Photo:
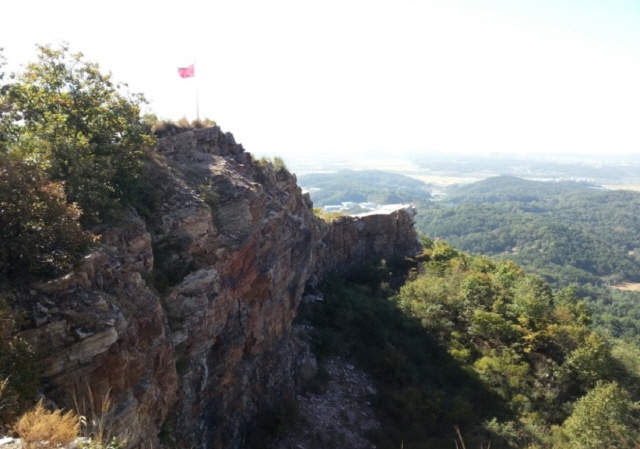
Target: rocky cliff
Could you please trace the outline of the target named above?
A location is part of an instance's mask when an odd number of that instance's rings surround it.
[[[347,269],[372,258],[394,259],[420,251],[410,206],[387,214],[357,218],[345,217],[328,224],[313,215],[311,200],[300,191],[294,175],[266,160],[256,161],[228,134],[215,127],[166,137],[158,142],[158,151],[147,167],[154,180],[158,203],[143,219],[132,210],[120,227],[103,229],[99,249],[86,257],[81,269],[62,278],[29,287],[21,299],[29,306],[33,325],[22,333],[44,356],[45,395],[62,407],[75,408],[87,416],[99,416],[102,402],[108,397],[110,401],[107,419],[114,434],[127,438],[131,446],[157,447],[159,439],[178,442],[180,447],[209,448],[239,448],[245,446],[247,431],[258,414],[284,398],[292,397],[297,387],[314,373],[315,362],[307,347],[290,329],[305,288],[318,282],[326,271]]]

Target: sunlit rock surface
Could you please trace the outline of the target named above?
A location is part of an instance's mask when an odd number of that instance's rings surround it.
[[[413,226],[413,208],[402,206],[383,214],[340,218],[329,225],[313,215],[312,204],[297,185],[295,176],[264,161],[254,162],[230,134],[214,127],[168,137],[158,142],[159,153],[151,166],[161,202],[144,220],[132,211],[122,225],[102,231],[100,247],[86,258],[80,271],[49,282],[30,286],[23,294],[33,325],[22,334],[38,348],[44,359],[45,395],[62,407],[75,408],[88,417],[98,413],[105,398],[110,400],[109,421],[113,434],[127,439],[129,446],[158,447],[160,439],[193,448],[242,448],[257,415],[285,398],[294,398],[299,384],[315,370],[315,361],[307,346],[290,329],[305,287],[317,284],[327,271],[353,268],[369,259],[409,257],[421,250]]]

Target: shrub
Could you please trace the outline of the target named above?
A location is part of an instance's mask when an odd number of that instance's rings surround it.
[[[65,192],[70,201],[79,203],[84,212],[83,221],[91,224],[119,218],[121,202],[128,202],[139,190],[138,181],[142,166],[142,149],[154,142],[148,131],[148,126],[141,117],[140,108],[146,101],[141,95],[125,92],[126,85],[112,81],[111,75],[101,73],[97,64],[85,61],[82,54],[70,54],[67,44],[56,49],[46,46],[39,46],[38,61],[27,65],[24,72],[15,77],[15,81],[0,88],[0,101],[9,112],[0,116],[0,130],[12,129],[3,133],[5,151],[39,161],[52,181],[63,181]]]
[[[196,129],[204,128],[217,126],[217,124],[215,121],[205,117],[204,119],[197,119],[192,121],[190,126]]]
[[[272,159],[268,157],[261,157],[260,159],[256,159],[252,154],[252,160],[255,165],[261,169],[272,169],[275,173],[279,173],[285,171],[289,171],[283,159],[277,156]]]
[[[216,206],[218,202],[218,194],[216,186],[209,181],[209,183],[201,184],[199,188],[203,201],[213,210]]]
[[[0,279],[19,281],[27,275],[36,276],[56,275],[73,268],[79,261],[84,251],[88,249],[93,239],[90,233],[83,231],[80,224],[81,210],[76,204],[68,204],[62,182],[51,182],[40,167],[31,163],[0,158]]]
[[[32,348],[23,341],[15,338],[9,339],[1,337],[0,348],[0,376],[5,379],[0,383],[0,424],[4,426],[13,422],[20,413],[32,404],[32,399],[40,384],[40,380],[38,375],[41,371]]]
[[[329,212],[325,212],[322,208],[314,207],[313,210],[314,215],[322,219],[326,222],[331,222],[341,217],[348,215],[343,212],[339,211]]]
[[[146,120],[149,124],[151,133],[159,137],[164,137],[177,134],[195,129],[198,129],[217,126],[217,123],[213,120],[205,117],[204,119],[197,119],[190,122],[184,117],[176,121],[168,119],[164,119],[160,120],[155,117],[147,117]]]
[[[273,163],[274,169],[277,173],[284,170],[288,170],[286,165],[283,159],[277,156],[273,158]]]
[[[41,447],[54,447],[69,444],[77,438],[80,428],[80,418],[72,411],[68,411],[64,414],[60,409],[52,412],[45,409],[41,399],[34,409],[24,414],[17,422],[14,429],[21,439],[23,444],[26,449]]]
[[[7,303],[16,303],[16,297],[7,293],[0,293],[0,379],[5,379],[0,382],[0,427],[5,428],[13,424],[18,416],[24,411],[31,407],[33,403],[32,399],[40,386],[40,379],[39,375],[42,371],[41,358],[27,342],[17,337],[18,323],[22,318],[22,313],[12,310]]]
[[[593,390],[577,401],[574,411],[564,424],[564,428],[569,438],[571,449],[623,448],[635,447],[632,442],[637,441],[637,422],[632,413],[634,406],[627,392],[614,382],[609,383],[599,382]]]
[[[258,159],[256,158],[252,155],[252,161],[256,167],[263,169],[269,167],[273,164],[272,163],[271,159],[267,157],[262,157]]]

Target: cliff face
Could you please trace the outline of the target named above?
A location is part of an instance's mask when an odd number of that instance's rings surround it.
[[[298,385],[314,373],[315,362],[307,347],[293,335],[290,327],[306,285],[316,283],[327,270],[351,268],[370,258],[398,258],[420,251],[412,220],[414,210],[405,207],[388,214],[356,218],[344,217],[329,225],[313,215],[310,199],[301,193],[294,176],[263,161],[254,162],[230,134],[224,134],[217,127],[180,134],[160,140],[157,160],[150,165],[160,197],[159,205],[144,221],[133,212],[119,228],[104,230],[99,250],[87,256],[80,271],[47,283],[31,287],[23,300],[31,306],[34,326],[22,334],[45,353],[46,395],[64,408],[78,404],[81,412],[91,417],[107,394],[111,400],[110,427],[133,445],[156,446],[159,433],[185,447],[238,448],[244,445],[247,428],[259,413],[292,394]]]

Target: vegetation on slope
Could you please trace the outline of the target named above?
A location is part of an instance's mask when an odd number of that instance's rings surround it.
[[[71,54],[67,46],[58,47],[40,46],[37,61],[26,66],[23,72],[7,76],[3,71],[5,61],[0,48],[0,381],[4,380],[0,406],[0,425],[7,426],[31,403],[40,381],[39,354],[16,336],[27,318],[19,309],[29,307],[29,299],[20,292],[30,282],[57,276],[76,267],[96,239],[95,234],[103,224],[119,220],[126,206],[134,206],[142,212],[152,204],[145,174],[145,151],[154,139],[140,109],[144,102],[143,96],[128,93],[124,84],[114,82],[110,75],[101,73],[97,64],[86,61],[81,54]]]
[[[578,222],[565,222],[547,212],[529,212],[507,204],[492,205],[482,204],[465,204],[455,207],[438,207],[422,211],[417,220],[417,225],[421,231],[433,238],[441,237],[464,250],[476,254],[499,255],[513,260],[532,269],[556,285],[566,285],[571,282],[592,283],[603,281],[639,280],[640,264],[624,247],[612,241],[614,236],[598,235],[587,225],[579,226]]]
[[[371,373],[378,385],[380,393],[376,403],[384,426],[376,437],[381,448],[396,448],[404,440],[404,447],[425,448],[451,447],[455,425],[460,425],[469,446],[491,442],[491,447],[569,448],[622,447],[635,440],[637,419],[633,401],[638,400],[638,351],[624,345],[614,344],[589,329],[590,313],[574,287],[554,292],[541,278],[527,274],[511,261],[494,261],[482,256],[468,256],[440,241],[429,245],[422,257],[420,272],[396,292],[389,287],[393,279],[387,266],[352,277],[347,281],[333,278],[324,285],[325,301],[315,304],[311,317],[316,328],[315,349],[321,355],[341,355],[352,358]],[[593,445],[605,441],[605,446]]]
[[[622,280],[640,280],[640,262],[633,253],[640,245],[640,225],[635,218],[640,210],[640,194],[622,191],[600,191],[575,183],[549,183],[529,181],[511,177],[497,177],[455,189],[447,199],[448,205],[439,205],[422,210],[417,220],[417,228],[432,238],[441,237],[460,249],[477,254],[502,255],[534,270],[556,285],[574,283],[618,282]]]
[[[640,343],[640,315],[637,308],[640,293],[632,291],[621,291],[608,287],[623,281],[637,281],[640,274],[640,253],[636,251],[640,243],[640,225],[637,220],[640,210],[640,194],[628,191],[603,191],[582,184],[570,182],[557,183],[528,181],[512,177],[496,177],[472,184],[452,189],[444,204],[420,209],[416,227],[432,238],[443,238],[462,250],[477,254],[487,254],[516,261],[528,270],[539,275],[556,287],[577,285],[579,295],[585,299],[593,315],[593,327],[613,338],[621,338],[636,345]]]
[[[78,203],[83,212],[83,222],[96,223],[115,218],[122,202],[134,201],[138,193],[142,164],[142,153],[145,146],[152,142],[148,127],[142,120],[140,109],[145,100],[141,95],[125,93],[123,84],[114,82],[109,75],[102,75],[97,64],[85,61],[82,54],[71,54],[66,46],[57,49],[41,45],[37,62],[29,64],[23,72],[1,87],[2,114],[0,118],[0,151],[5,159],[10,157],[34,161],[47,178],[55,182],[63,182],[68,201]]]
[[[37,61],[26,66],[23,72],[8,78],[0,72],[0,200],[2,207],[0,244],[3,250],[0,259],[0,277],[5,281],[20,277],[56,275],[72,267],[93,239],[82,227],[119,219],[125,204],[143,204],[146,200],[143,177],[144,148],[153,142],[149,127],[142,118],[140,109],[145,100],[142,96],[126,93],[124,84],[112,82],[111,76],[102,74],[97,64],[85,61],[81,53],[71,54],[67,46],[56,48],[41,45]]]

